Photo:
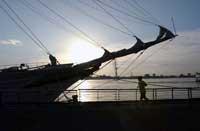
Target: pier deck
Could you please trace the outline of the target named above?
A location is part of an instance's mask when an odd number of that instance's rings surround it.
[[[129,101],[107,102],[94,102],[72,103],[40,103],[6,104],[1,106],[0,111],[0,118],[1,122],[0,126],[0,130],[5,131],[49,131],[62,130],[93,131],[101,131],[105,130],[116,131],[135,131],[133,130],[140,131],[185,131],[200,130],[199,122],[200,116],[200,99],[193,99],[189,100],[168,100],[146,101]]]

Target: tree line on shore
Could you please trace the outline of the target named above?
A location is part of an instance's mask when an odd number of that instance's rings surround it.
[[[162,75],[164,74],[159,75],[154,73],[152,74],[146,74],[142,75],[143,77],[144,78],[148,78],[146,79],[151,78],[192,78],[196,77],[197,76],[195,75],[199,73],[194,74],[190,73],[185,74],[173,75]],[[118,79],[116,78],[121,79],[136,79],[138,78],[137,74],[136,76],[131,75],[129,76],[118,76],[102,75],[94,75],[96,76],[91,76],[87,78],[90,79]]]

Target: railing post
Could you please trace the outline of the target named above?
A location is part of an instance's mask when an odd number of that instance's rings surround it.
[[[187,89],[188,93],[188,99],[192,99],[192,89],[190,88]]]
[[[152,90],[152,95],[153,101],[155,98],[154,97],[155,93],[154,92],[154,87]]]
[[[116,89],[115,94],[115,101],[118,101],[118,89]]]
[[[99,90],[97,90],[97,101],[99,101]]]
[[[79,97],[79,101],[81,101],[81,89],[78,89]]]
[[[136,102],[137,100],[137,89],[135,90],[136,92]]]
[[[173,101],[174,97],[173,87],[171,91],[172,99]]]
[[[157,89],[155,89],[155,100],[157,100]]]
[[[120,99],[120,91],[121,90],[117,89],[117,96],[118,94],[117,98],[118,102]]]

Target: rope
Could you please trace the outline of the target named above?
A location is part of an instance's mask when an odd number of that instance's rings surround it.
[[[143,54],[145,50],[143,50],[131,63],[126,67],[128,68],[123,69],[125,70],[121,72],[120,75],[122,75],[135,61]],[[152,56],[156,53],[158,53],[158,51],[159,51],[167,45],[162,45],[164,46],[161,46],[157,52],[153,52],[150,56],[145,59],[145,61],[144,61],[143,61],[136,66],[136,67],[141,64],[143,64],[146,60]],[[112,60],[108,62],[101,68],[100,69],[100,70],[107,66],[109,63],[113,61],[114,60]],[[170,87],[171,86],[166,86],[153,84],[149,84],[149,85],[158,86],[166,87]],[[109,82],[105,82],[104,85],[107,84],[111,83]],[[84,82],[86,81],[84,81],[77,86],[75,88],[79,86]],[[172,40],[171,40],[166,43],[166,44],[170,43]],[[97,72],[96,70],[95,74]],[[175,88],[177,87],[172,87]]]
[[[138,9],[139,8],[134,8],[137,10],[140,12],[141,12],[141,13],[143,16],[139,15],[135,12],[131,10],[127,7],[123,6],[123,4],[118,3],[119,1],[114,0],[110,0],[113,1],[114,4],[122,9],[127,11],[131,13],[132,14],[136,15],[138,17],[145,19],[145,17],[143,17],[146,16],[146,14],[144,14],[144,13],[139,10]],[[123,0],[123,2],[127,2],[124,0]],[[129,5],[129,4],[128,3],[128,5]]]
[[[180,87],[171,86],[161,85],[157,84],[153,84],[147,83],[149,85],[161,87],[174,88],[178,88]],[[130,82],[131,83],[138,84],[138,82],[137,82],[126,80],[118,79],[121,81]]]
[[[141,57],[142,55],[143,54],[145,50],[143,50],[131,63],[120,73],[120,77],[124,72],[126,72],[129,67],[135,63],[138,58],[139,60],[140,55]]]
[[[48,6],[40,0],[37,1],[44,7],[54,14],[60,18],[65,22],[71,26],[75,29],[77,30],[86,37],[90,40],[92,41],[90,43],[92,44],[93,42],[93,44],[102,48],[103,47],[99,44],[98,43],[97,41],[96,41],[87,34],[80,29],[76,26],[73,24],[63,16],[61,15],[53,9]]]
[[[166,47],[167,44],[171,42],[171,40],[169,41],[158,49],[159,50],[155,51],[152,53],[142,61],[135,66],[131,68],[131,70],[135,69],[147,61],[147,60],[160,51],[165,47]]]
[[[45,52],[47,53],[45,54],[50,54],[50,53],[46,47],[44,45],[39,39],[32,31],[25,23],[20,17],[9,5],[5,0],[2,0],[2,1],[13,13],[18,19],[26,28],[30,33],[30,34],[18,23],[2,5],[0,5],[0,7],[7,15],[23,32],[39,47]]]
[[[57,24],[56,20],[55,20],[49,16],[47,15],[38,8],[34,6],[29,2],[31,1],[24,0],[20,0],[18,1],[22,3],[20,4],[23,4],[26,8],[30,9],[30,10],[44,19],[53,24],[59,27],[61,26],[58,24]]]
[[[102,10],[93,6],[92,5],[87,3],[87,2],[79,0],[76,0],[80,2],[79,3],[90,8],[94,10],[105,14],[106,13]],[[125,21],[125,19],[133,22],[138,24],[149,25],[149,23],[144,23],[138,22],[138,21],[133,19],[129,17],[128,19],[128,17],[124,17],[115,15],[115,17],[122,19],[124,19]]]
[[[100,68],[100,71],[102,69],[104,68],[113,61],[113,59],[111,60],[105,64],[105,65]],[[99,71],[99,70],[95,72],[95,73]]]
[[[98,70],[94,72],[94,76],[95,74],[96,73],[100,70],[104,68],[114,60],[111,60],[109,61],[103,66]],[[71,89],[73,90],[85,82],[88,77],[87,76],[84,80],[74,87]]]
[[[33,12],[49,22],[54,25],[60,29],[61,29],[67,33],[69,32],[69,31],[77,37],[81,39],[90,43],[91,43],[91,41],[80,35],[71,30],[66,28],[64,25],[60,24],[59,23],[59,22],[49,16],[42,12],[41,11],[40,9],[35,7],[30,3],[28,2],[30,1],[24,0],[20,0],[20,1],[22,4]]]
[[[40,43],[42,47],[46,50],[47,54],[51,54],[49,50],[47,49],[43,43],[36,35],[28,26],[26,23],[25,25],[25,23],[21,18],[12,8],[5,0],[2,0],[5,4],[13,13],[17,18],[27,29],[31,34],[31,36],[32,34],[34,38]]]
[[[74,5],[73,5],[75,9],[76,7],[76,11],[77,10],[81,13],[87,16],[100,23],[115,30],[120,32],[126,35],[131,36],[133,35],[129,33],[122,30],[107,23],[102,20],[97,18],[98,17],[95,17],[89,14],[85,11],[78,7]],[[65,5],[70,6],[68,4]]]
[[[172,16],[171,20],[172,18],[172,23],[175,35],[177,35],[176,32],[175,24],[174,19]]]
[[[144,10],[142,10],[127,0],[122,0],[124,3],[130,7],[134,8],[135,9],[143,15],[146,16],[148,15],[142,11]]]
[[[100,9],[95,7],[88,3],[84,0],[83,1],[79,0],[76,0],[80,2],[78,3],[82,3],[81,4],[91,8],[100,12],[104,13],[105,12]]]
[[[97,2],[94,0],[93,1],[97,5],[106,12],[105,13],[112,17],[116,21],[129,32],[133,34],[133,36],[135,36],[135,34],[124,24],[119,20],[113,14],[107,11],[105,8],[103,8],[103,6],[100,5],[101,4],[101,1],[97,0]],[[100,2],[98,3],[98,2]],[[99,3],[100,3],[100,4]]]
[[[103,82],[105,83],[101,83],[101,84],[94,87],[92,88],[99,88],[108,84],[112,83],[114,80],[110,80],[108,81]]]
[[[143,22],[148,23],[152,25],[158,26],[158,25],[150,21],[140,18],[136,16],[134,16],[121,10],[115,8],[99,0],[96,0],[99,2],[103,5],[109,8],[118,12],[122,14],[133,18]],[[93,1],[94,1],[95,0],[93,0]]]
[[[155,18],[149,11],[146,10],[145,8],[142,7],[136,0],[132,0],[132,2],[134,2],[136,5],[138,5],[139,8],[138,9],[140,8],[141,10],[143,10],[145,14],[145,13],[150,16],[155,21],[159,23],[159,20]],[[130,6],[132,6],[133,8],[136,7],[132,3],[127,0],[123,0],[126,1]],[[137,9],[137,8],[136,9]]]

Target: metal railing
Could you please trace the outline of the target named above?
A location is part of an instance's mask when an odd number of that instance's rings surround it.
[[[53,101],[60,102],[67,102],[72,99],[73,94],[78,96],[78,100],[82,102],[97,101],[136,101],[140,100],[140,93],[139,89],[85,89],[71,90],[67,90],[61,93],[61,95],[60,92],[62,91],[56,90],[33,90],[28,89],[24,90],[0,90],[0,99],[1,103],[16,102],[20,103],[27,102],[52,102],[52,96],[54,96],[57,94],[60,94],[57,98]],[[189,100],[195,98],[200,98],[200,88],[147,88],[146,91],[146,95],[149,100],[170,100],[183,99],[187,99]]]
[[[140,93],[139,89],[80,89],[78,90],[79,94],[79,101],[136,101],[140,100]],[[183,99],[187,99],[200,98],[200,88],[150,88],[146,89],[146,95],[148,99],[153,100],[168,100]]]

